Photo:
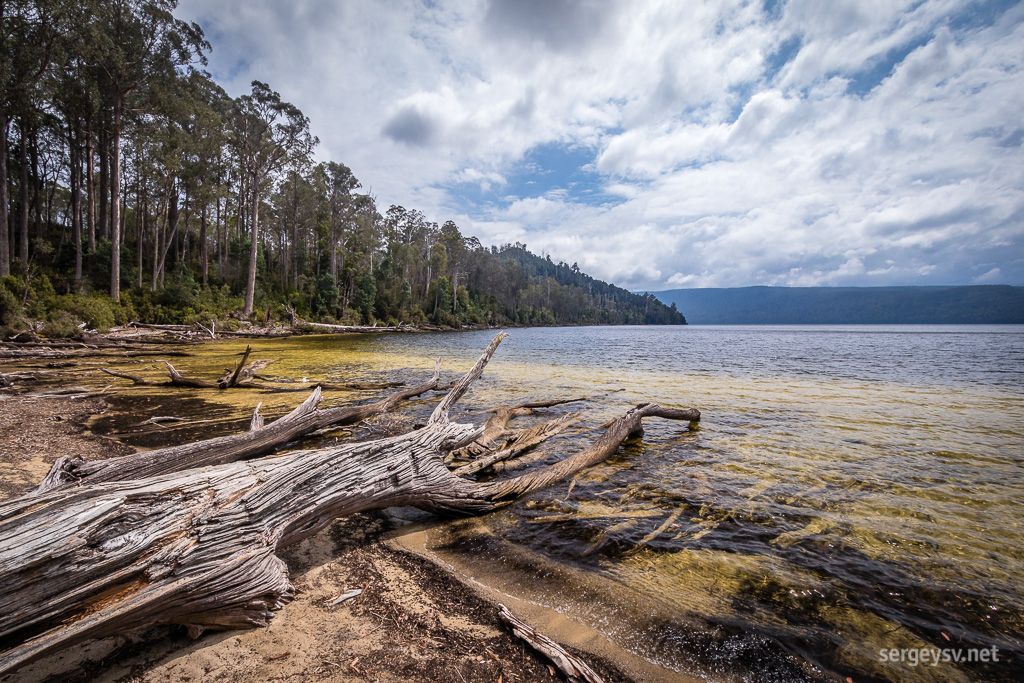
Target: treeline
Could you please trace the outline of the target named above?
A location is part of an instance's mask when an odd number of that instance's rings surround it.
[[[27,317],[69,324],[72,317],[100,327],[133,318],[172,324],[221,318],[277,317],[288,306],[309,318],[347,323],[474,324],[682,324],[683,316],[650,295],[636,295],[584,275],[577,267],[534,256],[521,244],[486,248],[449,221],[438,225],[416,210],[393,205],[383,212],[345,164],[312,162],[317,141],[305,116],[266,84],[255,80],[250,93],[232,99],[202,69],[209,46],[200,27],[174,18],[175,0],[0,0],[0,282],[0,324],[15,328]]]

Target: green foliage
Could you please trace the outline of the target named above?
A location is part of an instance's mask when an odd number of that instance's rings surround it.
[[[107,331],[119,322],[126,322],[121,306],[108,297],[98,296],[86,296],[75,294],[69,294],[55,297],[49,305],[53,312],[49,318],[54,324],[60,325],[64,318],[61,314],[66,313],[72,316],[75,320],[86,324],[87,329],[94,329],[101,333]]]
[[[43,336],[54,338],[72,338],[80,336],[79,321],[73,314],[67,311],[59,310],[54,312],[44,324],[41,331]]]
[[[13,276],[6,276],[0,282],[0,333],[7,335],[23,329],[23,325],[21,319],[23,315],[23,308],[21,302],[14,292],[18,280]]]

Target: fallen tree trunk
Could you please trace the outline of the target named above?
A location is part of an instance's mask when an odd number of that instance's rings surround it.
[[[361,326],[343,325],[309,322],[299,317],[289,305],[286,309],[291,320],[291,326],[297,330],[301,329],[318,330],[330,333],[370,333],[393,332],[416,332],[418,328],[400,324],[396,327],[387,326],[379,327],[376,324],[372,326]]]
[[[313,451],[304,451],[126,481],[108,481],[47,491],[0,503],[0,593],[6,601],[0,616],[0,674],[7,673],[40,656],[81,641],[159,624],[183,624],[194,637],[205,630],[261,627],[295,595],[286,566],[276,555],[277,550],[316,533],[337,517],[371,509],[410,505],[430,511],[469,514],[490,511],[526,492],[548,485],[611,456],[626,437],[640,430],[643,416],[696,420],[700,413],[643,404],[615,421],[591,447],[556,464],[507,481],[481,484],[457,477],[444,466],[444,454],[480,437],[482,429],[448,421],[449,410],[480,374],[504,335],[498,335],[474,366],[437,405],[425,427],[400,436]]]
[[[257,408],[251,421],[250,431],[202,441],[96,461],[87,461],[77,456],[63,456],[55,461],[36,493],[43,492],[71,484],[93,483],[143,478],[195,468],[221,464],[254,457],[267,453],[294,439],[327,427],[351,424],[388,412],[403,401],[434,389],[439,381],[439,365],[435,364],[434,375],[426,382],[392,394],[376,402],[362,405],[318,409],[322,391],[317,387],[306,400],[288,414],[265,426]]]

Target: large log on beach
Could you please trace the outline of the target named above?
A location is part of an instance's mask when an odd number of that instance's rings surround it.
[[[444,464],[444,455],[479,438],[482,428],[449,421],[449,411],[479,375],[504,335],[498,335],[470,371],[441,399],[424,427],[399,436],[317,450],[302,451],[124,481],[107,481],[55,489],[0,503],[0,595],[5,596],[0,618],[0,674],[10,672],[36,658],[77,642],[159,624],[182,624],[195,636],[207,629],[235,629],[266,625],[273,612],[292,600],[295,590],[277,550],[318,532],[337,517],[371,509],[409,505],[436,512],[474,514],[492,510],[525,493],[552,484],[611,456],[628,436],[641,430],[641,420],[651,415],[690,421],[699,419],[699,412],[641,404],[613,422],[595,444],[557,463],[508,480],[480,484],[454,475]]]

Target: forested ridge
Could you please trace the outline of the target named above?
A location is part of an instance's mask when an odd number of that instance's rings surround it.
[[[419,210],[395,206],[383,209],[343,162],[313,162],[317,140],[306,117],[265,83],[253,81],[251,92],[233,99],[202,69],[209,46],[200,27],[174,18],[175,0],[0,0],[0,324],[8,333],[44,319],[50,334],[72,333],[81,322],[98,329],[134,319],[157,324],[280,318],[289,306],[301,316],[323,322],[433,325],[682,324],[684,317],[649,294],[639,295],[589,277],[577,267],[531,254],[524,244],[485,247],[451,221],[433,222]]]

